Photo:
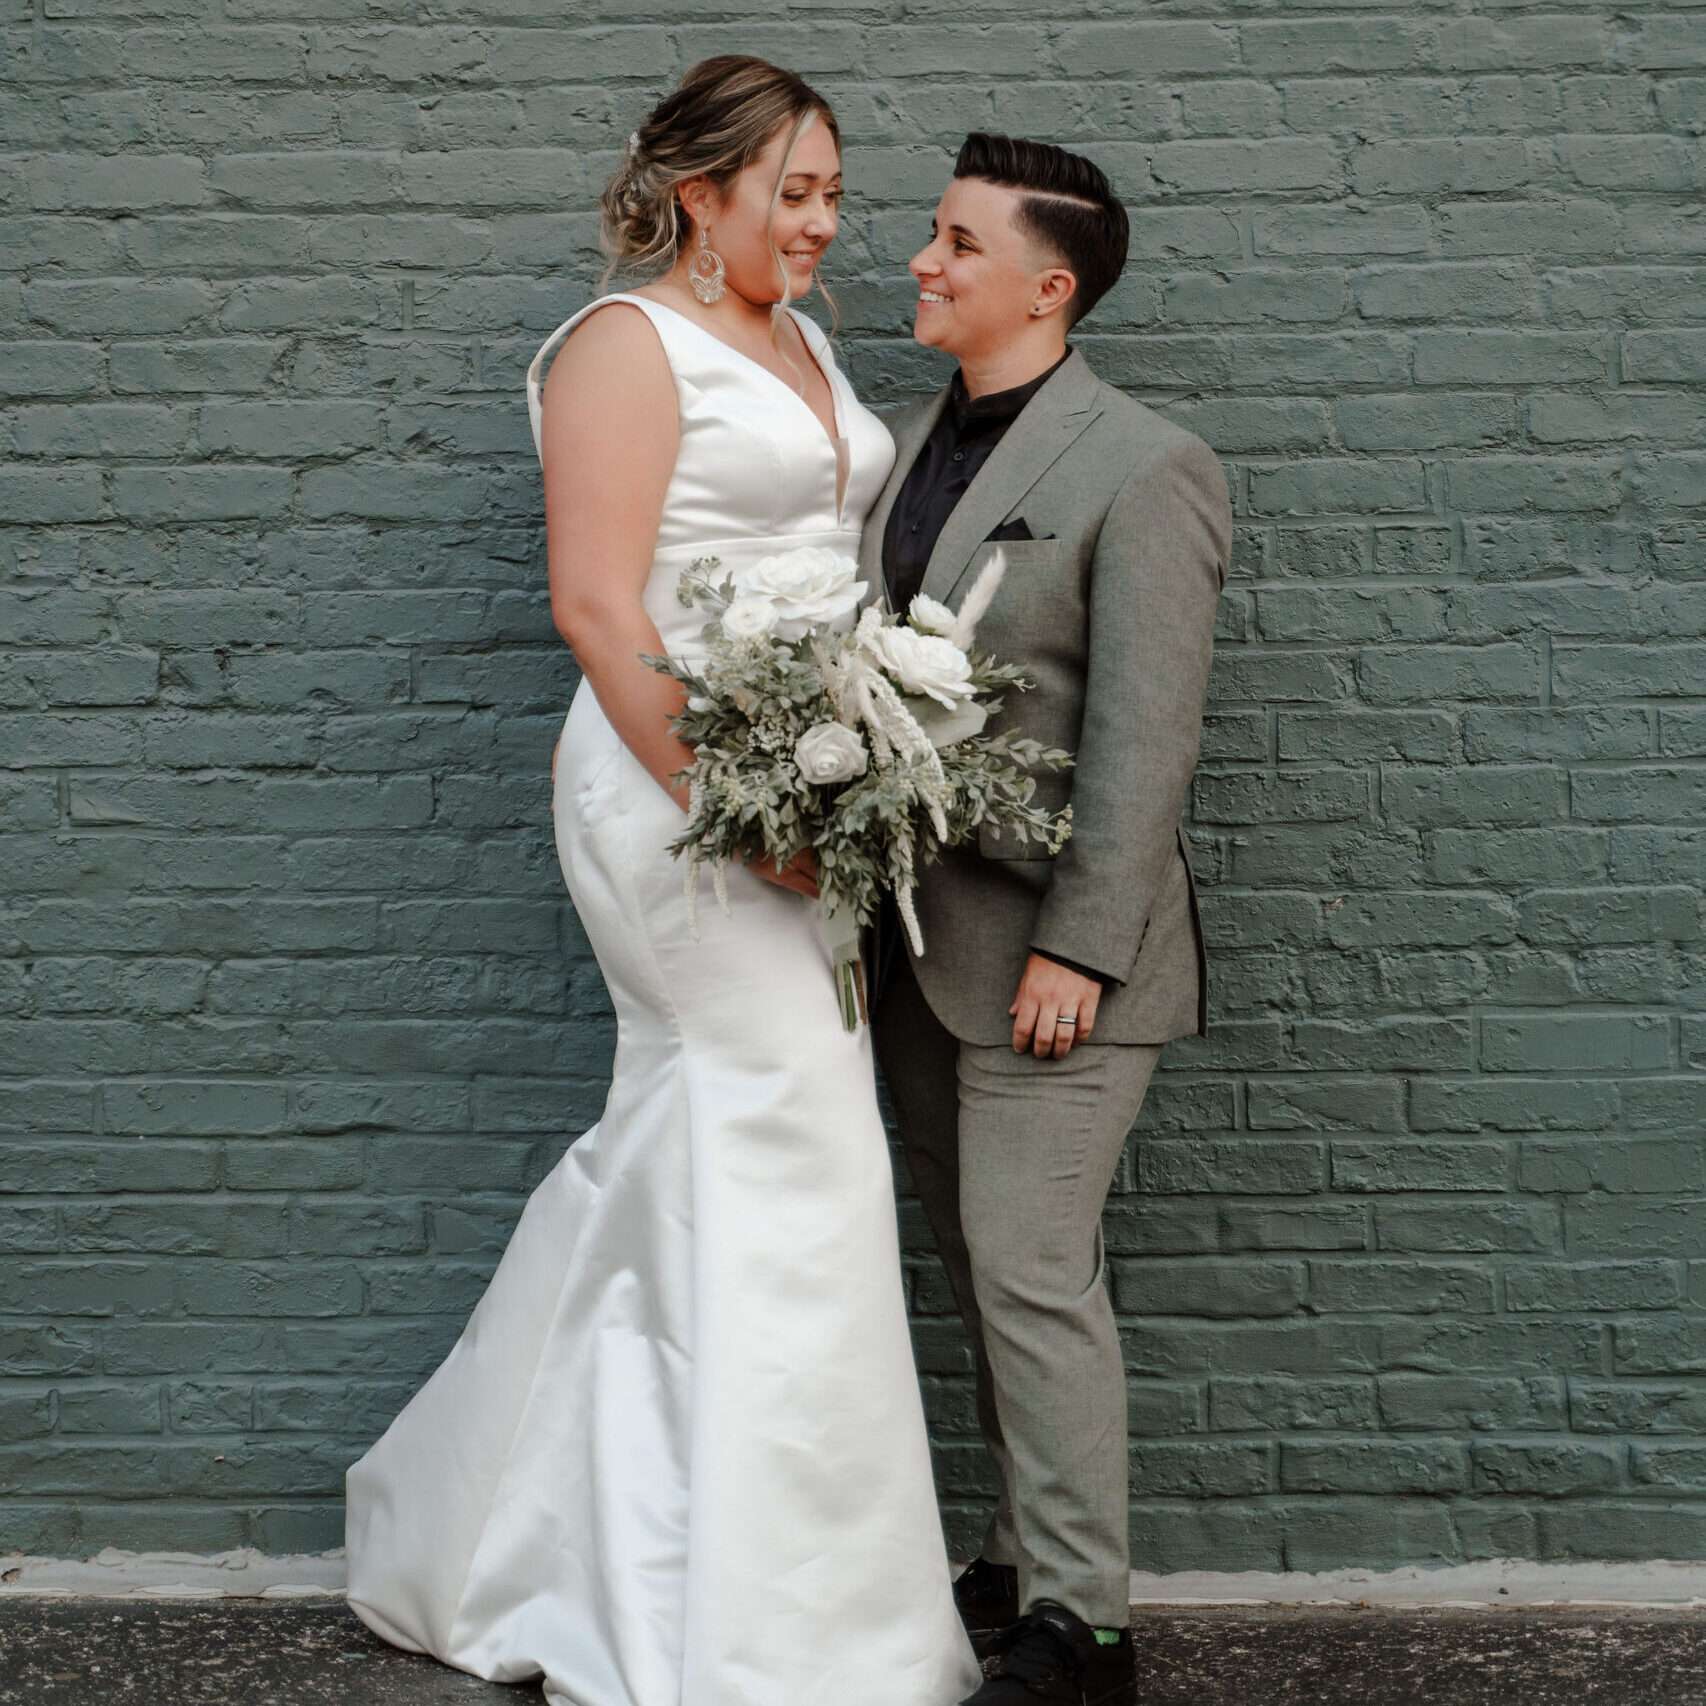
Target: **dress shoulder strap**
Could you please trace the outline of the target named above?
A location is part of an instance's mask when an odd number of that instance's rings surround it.
[[[813,317],[790,304],[786,310],[800,330],[808,346],[816,355],[833,360],[833,346],[828,333]]]
[[[536,454],[542,462],[542,382],[546,359],[555,347],[587,314],[611,301],[630,301],[647,313],[668,354],[669,346],[665,324],[654,310],[659,306],[631,292],[613,292],[588,303],[557,327],[544,341],[527,367],[525,380],[527,404]]]

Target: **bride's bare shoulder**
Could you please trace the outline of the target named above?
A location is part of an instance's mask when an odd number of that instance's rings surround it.
[[[603,406],[607,400],[625,396],[638,400],[650,394],[674,399],[668,359],[657,331],[643,307],[623,296],[595,304],[566,336],[549,365],[541,395],[548,411],[554,398],[573,397],[579,406]]]

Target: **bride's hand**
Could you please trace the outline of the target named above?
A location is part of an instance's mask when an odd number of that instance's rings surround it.
[[[817,864],[814,851],[808,847],[799,853],[786,865],[779,869],[771,860],[757,857],[748,861],[748,868],[761,878],[811,899],[818,898]]]

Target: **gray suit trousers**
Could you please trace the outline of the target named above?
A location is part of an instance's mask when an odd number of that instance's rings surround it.
[[[958,1040],[930,1010],[904,951],[873,1017],[873,1042],[897,1111],[908,1162],[975,1351],[979,1426],[999,1471],[1000,1495],[981,1550],[985,1559],[1018,1567],[1021,1609],[1044,1597],[1060,1602],[1092,1624],[1121,1627],[1129,1620],[1127,1411],[1123,1359],[1106,1282],[1100,1214],[1163,1044],[1110,1044],[1075,1048],[1060,1062]]]

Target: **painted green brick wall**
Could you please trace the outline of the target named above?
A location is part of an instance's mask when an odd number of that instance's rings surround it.
[[[0,1130],[0,1549],[318,1549],[341,1541],[341,1474],[453,1341],[531,1188],[597,1113],[613,1036],[601,981],[563,896],[547,827],[546,758],[575,677],[549,626],[523,364],[595,277],[593,198],[631,124],[695,57],[745,47],[801,68],[838,104],[852,195],[833,263],[851,372],[880,406],[946,377],[908,342],[910,254],[963,130],[982,125],[1079,144],[1108,167],[1133,208],[1133,265],[1081,338],[1099,371],[1207,436],[1227,458],[1240,525],[1191,824],[1213,947],[1213,1038],[1170,1049],[1106,1218],[1112,1282],[1129,1343],[1135,1560],[1148,1567],[1317,1567],[1528,1557],[1706,1557],[1706,949],[1701,910],[1706,794],[1706,12],[1689,4],[1003,3],[697,9],[534,0],[0,0]],[[910,1202],[911,1292],[956,1541],[986,1497],[960,1340]]]

